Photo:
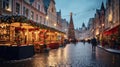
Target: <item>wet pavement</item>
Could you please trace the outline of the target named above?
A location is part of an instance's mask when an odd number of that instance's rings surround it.
[[[96,51],[92,51],[91,46],[91,44],[87,43],[84,44],[80,42],[75,44],[70,43],[72,44],[68,44],[64,47],[61,47],[58,49],[51,50],[47,53],[39,53],[34,56],[34,57],[22,60],[18,60],[16,61],[17,60],[12,61],[8,61],[0,62],[0,67],[120,67],[120,55],[107,52],[106,51],[102,49],[97,47]]]

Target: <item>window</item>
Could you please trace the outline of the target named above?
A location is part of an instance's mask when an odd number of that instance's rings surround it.
[[[16,3],[16,13],[19,14],[20,14],[20,4],[18,3]]]
[[[11,6],[11,0],[3,0],[3,9],[8,10],[6,11],[11,11],[12,9],[11,8],[12,4]]]
[[[34,13],[35,12],[31,11],[31,18],[33,21],[34,17]]]
[[[23,9],[23,15],[26,16],[26,10],[24,6]]]
[[[45,19],[44,17],[43,23],[45,24]]]
[[[26,7],[25,14],[28,18],[29,11]]]
[[[36,22],[38,22],[38,13],[36,16]]]
[[[40,5],[38,3],[38,9],[40,12]]]
[[[40,23],[42,23],[42,16],[40,16]]]

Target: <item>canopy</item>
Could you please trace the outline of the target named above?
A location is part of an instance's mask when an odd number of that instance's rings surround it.
[[[120,25],[118,25],[113,28],[106,31],[105,30],[103,34],[105,35],[109,35],[113,34],[117,32],[120,26]]]

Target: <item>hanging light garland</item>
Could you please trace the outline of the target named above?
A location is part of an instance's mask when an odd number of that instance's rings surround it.
[[[50,27],[47,26],[33,21],[34,20],[28,20],[25,16],[19,15],[14,15],[10,16],[6,15],[8,16],[0,16],[0,23],[6,23],[10,24],[15,22],[26,23],[27,23],[35,27],[38,27],[36,28],[38,31],[38,28],[43,29],[51,30],[52,31],[56,31],[61,33],[65,33],[57,30],[57,29]],[[32,31],[33,29],[29,30]],[[34,30],[35,30],[36,29],[34,29]]]

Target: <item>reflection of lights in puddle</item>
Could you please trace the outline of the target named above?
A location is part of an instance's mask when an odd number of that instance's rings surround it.
[[[26,61],[34,59],[32,58],[26,58],[28,59],[16,60],[4,61],[4,63],[14,63]]]

